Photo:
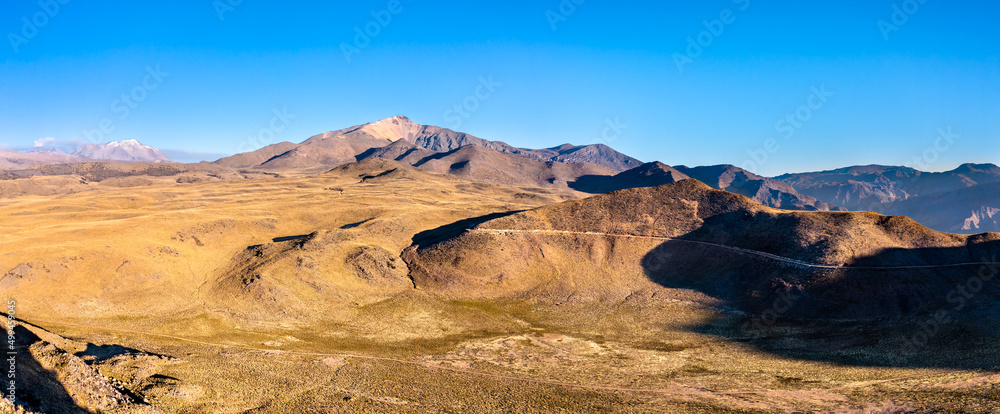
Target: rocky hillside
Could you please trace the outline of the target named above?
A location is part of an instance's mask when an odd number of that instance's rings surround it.
[[[630,189],[550,206],[487,221],[451,237],[420,243],[404,253],[416,286],[458,298],[513,298],[551,302],[598,300],[612,303],[641,292],[646,296],[664,289],[689,289],[751,313],[766,311],[773,295],[794,292],[799,299],[793,306],[798,317],[871,319],[930,311],[947,306],[946,293],[982,266],[962,264],[996,260],[990,254],[1000,248],[1000,234],[970,237],[934,232],[907,218],[883,216],[873,213],[823,212],[794,212],[771,209],[743,196],[716,190],[692,179],[658,187]],[[1000,289],[989,287],[987,295],[1000,297]]]
[[[389,146],[372,150],[359,157],[362,161],[372,159],[390,159],[406,163],[423,170],[452,175],[470,180],[510,185],[565,188],[568,184],[586,176],[604,176],[614,173],[611,169],[597,164],[585,163],[565,163],[540,160],[497,151],[489,148],[476,145],[467,145],[451,151],[440,153],[435,153],[408,143],[398,141]]]

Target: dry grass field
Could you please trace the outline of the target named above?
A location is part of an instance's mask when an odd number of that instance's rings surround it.
[[[16,300],[16,316],[26,323],[16,330],[21,374],[32,382],[17,390],[25,403],[45,412],[282,413],[287,412],[443,412],[908,413],[1000,411],[1000,377],[995,343],[958,339],[926,349],[917,360],[899,367],[876,363],[888,350],[878,335],[905,334],[911,323],[841,321],[834,327],[779,321],[769,326],[766,338],[737,333],[749,316],[723,299],[694,288],[664,286],[635,273],[613,280],[597,279],[613,252],[640,259],[662,242],[636,240],[595,251],[596,244],[580,242],[587,249],[550,258],[562,272],[578,268],[579,274],[539,274],[531,277],[567,277],[534,290],[516,284],[523,275],[510,275],[518,295],[502,295],[480,286],[471,289],[414,280],[404,253],[411,245],[431,242],[488,219],[587,196],[571,191],[486,184],[430,173],[387,161],[373,160],[313,176],[269,177],[178,183],[176,177],[156,178],[128,188],[108,186],[60,195],[35,190],[0,200],[0,285],[4,298]],[[574,298],[560,293],[605,285],[602,294]],[[828,345],[829,354],[850,356],[844,359],[822,358],[822,348],[799,346],[807,342]],[[474,268],[492,257],[470,257],[473,262],[455,263],[456,268]],[[19,412],[19,408],[0,404],[0,412]],[[943,358],[947,363],[934,363],[935,353],[950,353]]]

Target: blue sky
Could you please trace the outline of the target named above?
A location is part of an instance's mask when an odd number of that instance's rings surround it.
[[[315,134],[402,114],[420,123],[447,127],[526,148],[603,142],[642,160],[691,165],[731,163],[768,175],[873,163],[916,166],[940,172],[966,162],[1000,162],[1000,25],[995,24],[1000,5],[990,1],[895,0],[795,1],[727,0],[642,2],[591,0],[498,1],[379,1],[325,2],[242,0],[184,0],[165,2],[50,0],[9,0],[0,9],[0,148],[26,149],[53,137],[55,145],[133,139],[161,148],[180,161],[209,159],[283,140],[299,142]],[[359,38],[356,28],[376,35]]]

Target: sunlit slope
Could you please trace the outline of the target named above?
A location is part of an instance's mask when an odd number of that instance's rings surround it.
[[[52,198],[19,198],[5,201],[0,215],[0,288],[19,300],[21,315],[48,318],[151,318],[184,317],[207,313],[240,321],[296,324],[336,316],[335,309],[380,301],[412,287],[405,263],[397,257],[417,233],[462,219],[494,212],[526,209],[574,197],[568,193],[471,183],[445,176],[424,172],[393,162],[381,160],[346,166],[316,177],[145,186],[125,189],[107,188]]]

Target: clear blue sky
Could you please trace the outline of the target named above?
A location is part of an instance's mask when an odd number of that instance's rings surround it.
[[[645,2],[586,0],[571,10],[572,0],[498,1],[402,1],[384,27],[371,13],[389,9],[389,0],[336,2],[237,0],[115,1],[47,0],[59,9],[31,0],[8,0],[0,7],[0,147],[25,149],[50,136],[58,146],[81,142],[107,118],[113,130],[102,141],[133,139],[164,149],[190,151],[173,157],[185,160],[212,159],[268,142],[256,138],[278,110],[294,115],[287,125],[276,121],[277,139],[298,142],[316,134],[403,113],[418,123],[442,126],[527,148],[603,142],[642,160],[691,165],[731,163],[768,175],[868,163],[909,164],[918,155],[930,170],[946,170],[965,162],[1000,162],[1000,5],[994,1],[894,0],[797,1],[727,0]],[[367,27],[378,35],[356,44],[355,27]],[[960,138],[935,142],[940,130],[949,128]],[[481,78],[490,78],[500,85],[476,93]],[[707,46],[687,54],[688,38],[699,39]],[[125,111],[122,93],[144,98]],[[810,99],[813,89],[825,88],[832,96]],[[797,112],[808,120],[777,123]],[[167,75],[147,78],[147,69],[158,68]],[[456,105],[467,105],[475,111],[448,112]],[[344,44],[357,48],[347,61]],[[627,128],[607,128],[616,119]]]

